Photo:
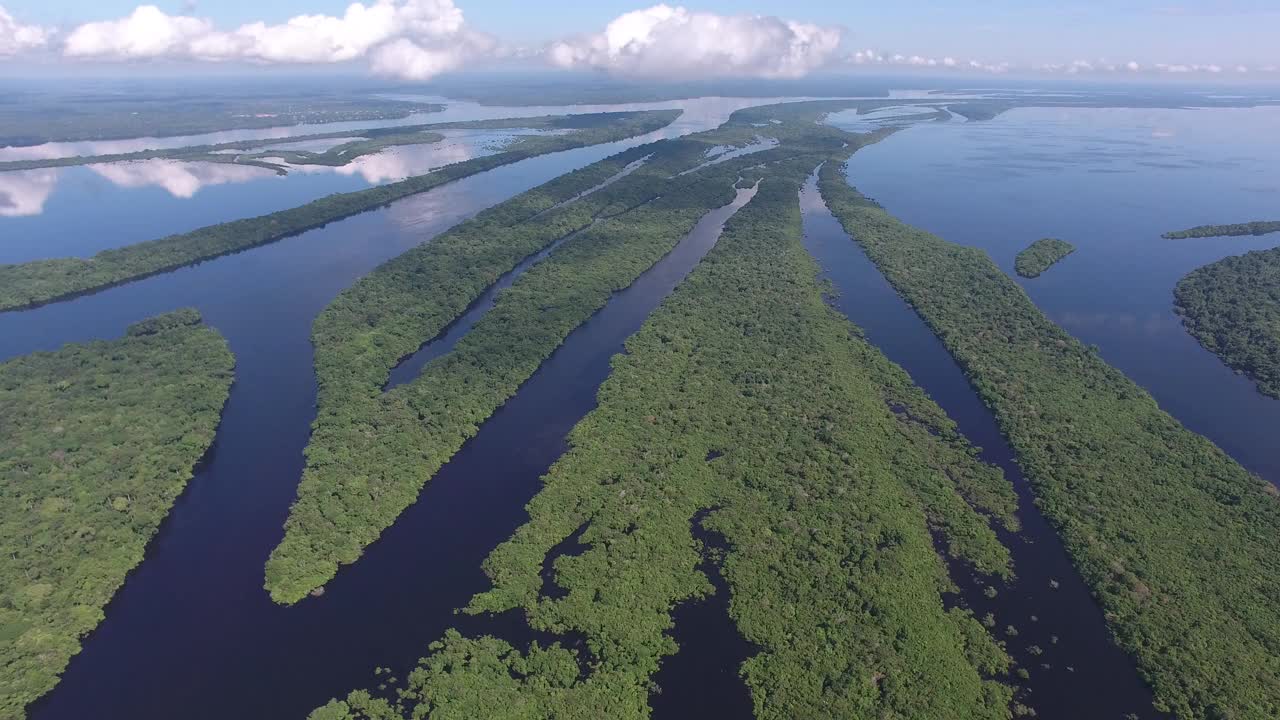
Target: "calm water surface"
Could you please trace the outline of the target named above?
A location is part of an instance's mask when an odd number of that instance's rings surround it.
[[[1280,245],[1280,235],[1176,241],[1161,240],[1160,233],[1197,225],[1275,219],[1280,210],[1280,145],[1275,139],[1280,108],[1177,110],[1088,109],[1017,109],[989,122],[918,125],[857,153],[850,164],[850,182],[907,222],[934,232],[951,241],[982,248],[1012,276],[1015,254],[1036,239],[1056,236],[1074,243],[1079,250],[1037,280],[1018,280],[1044,312],[1084,342],[1098,345],[1105,359],[1149,390],[1163,407],[1190,428],[1209,437],[1248,468],[1280,485],[1280,401],[1262,396],[1247,378],[1236,375],[1186,333],[1172,309],[1174,284],[1189,271],[1223,257]]]

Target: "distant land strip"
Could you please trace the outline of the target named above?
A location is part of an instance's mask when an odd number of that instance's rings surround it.
[[[331,131],[276,138],[262,138],[169,148],[158,148],[119,153],[5,161],[0,162],[0,172],[40,169],[156,159],[251,164],[264,166],[283,171],[279,166],[261,162],[260,158],[288,156],[289,161],[298,164],[342,165],[370,152],[375,152],[392,145],[435,143],[443,138],[437,130],[490,130],[513,129],[552,130],[582,130],[602,122],[635,112],[539,116],[432,123]],[[365,140],[343,144],[322,154],[284,149],[251,153],[247,158],[223,153],[230,151],[253,151],[272,146],[343,138]],[[336,149],[359,145],[362,152],[348,151],[342,154],[341,163],[326,160]]]
[[[676,120],[680,110],[664,110],[597,114],[594,126],[579,118],[581,129],[570,134],[527,138],[509,151],[448,165],[430,173],[381,186],[324,197],[301,206],[256,217],[216,224],[185,233],[103,251],[90,258],[57,258],[18,264],[0,265],[0,311],[33,307],[96,291],[283,239],[390,203],[478,173],[545,154],[616,141],[658,130]]]
[[[1219,237],[1259,236],[1276,232],[1280,232],[1280,221],[1255,221],[1246,223],[1219,225],[1204,225],[1178,231],[1166,232],[1161,236],[1166,239],[1185,239]]]

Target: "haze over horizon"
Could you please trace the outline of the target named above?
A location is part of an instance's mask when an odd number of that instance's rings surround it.
[[[489,69],[598,71],[610,77],[661,81],[718,78],[798,79],[820,73],[912,73],[923,77],[1034,76],[1083,79],[1271,83],[1280,81],[1280,48],[1271,39],[1280,23],[1280,8],[1261,0],[1097,3],[1010,2],[945,4],[925,0],[851,7],[809,0],[786,3],[709,0],[688,5],[600,2],[585,7],[561,0],[541,3],[536,14],[505,0],[367,0],[346,5],[339,0],[291,0],[265,5],[237,0],[216,3],[67,0],[53,5],[11,0],[0,6],[0,73],[11,76],[38,74],[86,75],[218,74],[243,70],[360,72],[405,81],[428,81],[445,73]]]

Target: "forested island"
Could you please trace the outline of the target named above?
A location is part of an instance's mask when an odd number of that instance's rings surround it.
[[[1175,288],[1176,310],[1182,317],[1186,328],[1205,348],[1219,356],[1229,366],[1254,378],[1261,393],[1280,399],[1280,247],[1226,258],[1193,271],[1177,283]]]
[[[256,217],[217,224],[185,233],[100,252],[90,258],[61,258],[0,266],[0,311],[33,306],[104,288],[264,244],[339,220],[483,171],[547,153],[615,141],[657,130],[673,122],[680,112],[661,110],[602,114],[594,124],[577,118],[578,128],[565,134],[527,137],[504,152],[451,164],[426,174],[393,183],[354,192],[331,195],[301,206]]]
[[[26,705],[52,688],[71,657],[80,651],[80,638],[100,623],[104,608],[131,569],[142,561],[145,547],[192,475],[194,466],[210,447],[233,377],[233,357],[219,333],[202,325],[197,311],[183,310],[136,323],[122,339],[64,346],[59,351],[31,354],[0,365],[0,612],[0,717],[20,718]]]
[[[1009,668],[1009,658],[980,622],[964,609],[946,609],[940,595],[953,584],[929,532],[936,529],[951,552],[982,572],[1007,576],[1009,561],[984,512],[1014,524],[1012,491],[997,469],[983,465],[934,403],[825,302],[815,264],[802,247],[798,191],[809,173],[850,139],[800,125],[767,163],[750,169],[760,184],[755,198],[734,216],[708,256],[630,341],[599,394],[599,406],[570,434],[571,449],[544,478],[545,487],[528,506],[530,520],[485,563],[494,588],[475,597],[466,612],[482,614],[519,610],[535,630],[586,637],[586,651],[557,643],[516,647],[506,640],[447,632],[395,693],[356,691],[313,712],[312,720],[420,717],[648,718],[652,676],[677,646],[670,635],[672,607],[713,590],[698,566],[703,529],[723,535],[728,549],[720,568],[733,595],[731,614],[743,636],[759,649],[741,668],[759,718],[833,717],[1008,718],[1013,690],[998,680]],[[554,557],[553,548],[573,536],[586,547],[578,554]],[[561,594],[548,595],[541,568],[549,560]]]
[[[1218,237],[1259,236],[1276,232],[1280,232],[1280,221],[1255,221],[1246,223],[1222,225],[1205,225],[1179,231],[1166,232],[1161,236],[1166,239],[1184,239]]]
[[[313,332],[320,391],[307,468],[282,541],[267,566],[266,585],[277,601],[294,603],[332,578],[340,564],[351,563],[416,497],[425,483],[578,325],[679,242],[703,214],[734,199],[734,184],[745,168],[797,154],[804,146],[777,147],[716,164],[707,163],[707,150],[719,146],[743,146],[755,142],[754,128],[739,125],[632,149],[517,196],[384,265],[344,292],[318,317]],[[428,365],[416,381],[385,394],[381,391],[394,364],[440,332],[492,283],[524,258],[567,236],[566,244],[516,282],[452,353]],[[640,158],[647,158],[640,168],[605,187],[598,186]],[[592,186],[600,189],[562,205]]]
[[[1063,240],[1051,238],[1045,238],[1035,242],[1018,254],[1015,261],[1015,270],[1021,276],[1027,278],[1034,278],[1038,277],[1054,265],[1075,251],[1075,246]]]
[[[1062,537],[1076,567],[1098,597],[1117,643],[1136,658],[1139,670],[1153,687],[1158,708],[1181,718],[1270,718],[1280,715],[1280,634],[1280,545],[1280,504],[1273,487],[1252,475],[1204,437],[1190,431],[1159,408],[1149,394],[1043,315],[1027,295],[980,250],[960,246],[906,225],[850,187],[841,169],[832,163],[823,169],[820,188],[832,211],[899,292],[941,338],[995,414],[1037,496],[1041,508]]]

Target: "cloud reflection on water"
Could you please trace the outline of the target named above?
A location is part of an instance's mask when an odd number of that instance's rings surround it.
[[[56,185],[58,171],[54,169],[40,169],[36,170],[0,173],[0,217],[19,217],[37,215],[43,212],[44,205]]]
[[[215,185],[244,182],[277,176],[274,171],[256,166],[205,162],[187,162],[159,159],[119,163],[88,165],[88,169],[111,182],[115,187],[131,189],[158,186],[177,198],[191,198],[202,188]]]

